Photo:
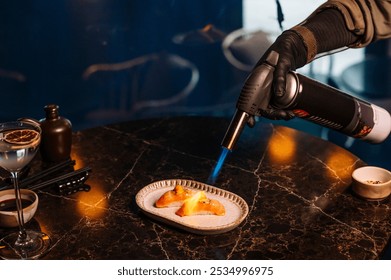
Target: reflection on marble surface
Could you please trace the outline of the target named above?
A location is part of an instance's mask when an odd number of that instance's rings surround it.
[[[153,220],[145,216],[135,204],[134,197],[141,188],[155,181],[173,178],[180,178],[206,182],[220,153],[220,142],[229,123],[228,119],[196,117],[184,117],[128,122],[90,129],[75,133],[72,157],[83,166],[92,166],[92,172],[87,182],[91,187],[90,192],[81,192],[68,196],[62,196],[51,190],[39,191],[40,205],[34,221],[27,226],[40,226],[53,238],[53,245],[46,259],[378,259],[389,241],[391,229],[390,199],[380,202],[368,202],[354,196],[350,190],[352,169],[365,165],[360,159],[338,146],[290,128],[263,123],[258,123],[254,129],[246,128],[234,151],[227,158],[215,186],[236,193],[249,204],[249,214],[240,226],[223,234],[207,236],[192,234]],[[36,168],[41,168],[38,157],[34,163]],[[0,229],[0,237],[6,230]]]

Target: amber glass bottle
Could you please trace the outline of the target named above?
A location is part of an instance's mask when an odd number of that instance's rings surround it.
[[[59,105],[51,104],[44,107],[46,118],[41,119],[40,121],[42,132],[40,149],[43,160],[47,162],[60,162],[69,159],[70,157],[72,141],[72,126],[71,122],[67,119],[63,117],[59,116]]]

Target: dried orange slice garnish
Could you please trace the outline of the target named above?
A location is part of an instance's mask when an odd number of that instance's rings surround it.
[[[19,129],[21,130],[17,130],[5,133],[4,138],[5,141],[11,144],[16,144],[23,145],[31,143],[35,141],[39,138],[39,132],[29,129]]]

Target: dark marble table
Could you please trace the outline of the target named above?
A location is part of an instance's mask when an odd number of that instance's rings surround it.
[[[390,201],[376,202],[365,201],[353,195],[350,189],[352,169],[366,164],[360,159],[338,146],[290,128],[270,124],[265,121],[257,124],[254,129],[246,128],[235,150],[228,157],[215,186],[239,194],[249,204],[249,214],[240,226],[231,231],[216,235],[199,235],[186,232],[153,220],[143,214],[135,203],[135,194],[145,186],[155,181],[174,178],[188,179],[206,182],[220,153],[220,143],[230,120],[226,119],[197,117],[181,117],[153,120],[134,121],[116,124],[75,132],[72,157],[77,163],[76,168],[91,166],[92,172],[87,182],[91,187],[90,192],[80,192],[66,196],[60,195],[51,189],[39,191],[40,203],[36,217],[26,225],[32,227],[39,226],[52,237],[53,244],[45,259],[262,259],[380,259],[390,239],[391,231],[391,218]],[[32,164],[38,169],[41,165],[38,156]],[[7,231],[0,228],[0,237]]]

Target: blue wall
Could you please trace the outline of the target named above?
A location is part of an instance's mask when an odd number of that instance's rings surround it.
[[[143,0],[121,1],[103,0],[99,1],[89,0],[41,0],[27,1],[15,0],[0,2],[0,95],[2,99],[2,107],[0,117],[2,121],[15,119],[22,116],[39,118],[43,117],[43,106],[49,103],[57,103],[60,107],[61,113],[68,116],[72,121],[76,129],[98,124],[98,122],[88,123],[84,117],[90,111],[100,109],[102,101],[98,101],[107,93],[81,78],[84,70],[91,65],[105,63],[118,63],[152,53],[176,53],[190,60],[198,59],[201,54],[207,56],[210,68],[200,65],[203,77],[223,75],[224,79],[215,79],[208,82],[209,88],[215,92],[232,81],[225,67],[216,68],[222,59],[220,45],[208,44],[204,50],[197,49],[198,53],[173,43],[173,37],[178,34],[189,32],[203,28],[208,23],[225,33],[242,27],[242,0],[186,1],[164,0]]]

